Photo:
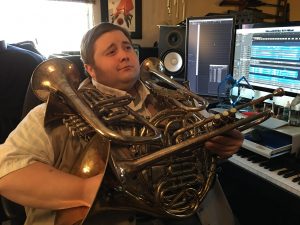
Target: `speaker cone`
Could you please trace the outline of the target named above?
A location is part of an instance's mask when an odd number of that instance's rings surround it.
[[[172,73],[176,73],[174,75],[182,70],[183,66],[183,60],[181,55],[177,52],[168,52],[163,59],[163,63],[164,65],[166,70]]]
[[[180,45],[183,41],[182,36],[178,31],[172,31],[174,32],[170,32],[168,35],[167,39],[167,43],[171,46],[173,47],[171,48],[176,48],[180,46]]]

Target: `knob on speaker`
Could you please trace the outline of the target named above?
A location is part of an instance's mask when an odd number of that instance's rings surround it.
[[[158,46],[158,51],[159,57],[162,61],[166,69],[165,74],[175,79],[180,81],[184,79],[184,69],[185,61],[184,57],[185,51],[185,26],[166,26],[160,25],[160,34]]]

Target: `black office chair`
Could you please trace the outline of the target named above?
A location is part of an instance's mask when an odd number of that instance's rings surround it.
[[[22,113],[24,99],[30,78],[33,71],[39,63],[41,63],[44,59],[42,56],[28,50],[17,47],[8,44],[6,49],[0,51],[0,79],[1,77],[0,86],[0,101],[1,105],[0,118],[0,143],[4,142],[8,135],[17,125],[20,122]]]
[[[25,221],[26,217],[24,207],[1,196],[1,203],[5,216],[6,224],[15,225],[23,225]],[[24,118],[28,113],[28,112],[36,106],[42,103],[42,101],[38,99],[35,95],[32,90],[31,83],[29,82],[26,93],[23,106],[23,110],[21,113],[21,118]],[[71,61],[77,66],[81,75],[82,80],[87,77],[86,76],[85,70],[82,62],[79,55],[69,56],[63,56],[61,57]]]
[[[9,134],[18,124],[22,118],[22,113],[25,94],[33,71],[45,58],[41,55],[26,48],[34,49],[34,46],[30,46],[30,43],[23,47],[15,45],[7,44],[3,41],[1,41],[2,45],[0,52],[0,76],[1,80],[0,85],[0,101],[1,105],[0,118],[0,143],[3,143]],[[0,220],[3,221],[11,220],[11,224],[13,225],[22,224],[23,218],[25,218],[25,213],[22,207],[9,202],[5,205],[6,199],[1,196],[0,215]],[[10,219],[12,218],[17,218],[14,220]]]

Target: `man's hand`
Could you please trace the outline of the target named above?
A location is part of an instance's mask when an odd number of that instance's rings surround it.
[[[240,131],[236,130],[233,130],[226,133],[221,136],[217,136],[205,142],[204,146],[206,147],[204,148],[216,154],[221,158],[228,158],[230,157],[239,150],[242,144],[244,139],[243,135]]]

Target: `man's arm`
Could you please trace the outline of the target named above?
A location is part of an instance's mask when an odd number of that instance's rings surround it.
[[[36,208],[61,209],[82,206],[90,207],[93,201],[103,174],[98,175],[87,179],[85,179],[63,172],[43,163],[37,162],[28,166],[10,173],[0,179],[0,194],[9,199],[22,205]]]

